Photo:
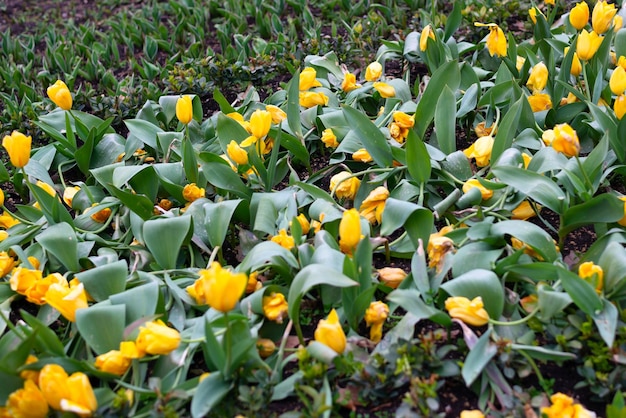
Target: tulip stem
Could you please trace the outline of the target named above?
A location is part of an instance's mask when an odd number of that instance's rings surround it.
[[[587,100],[591,101],[592,100],[588,80],[587,73],[586,69],[587,63],[586,61],[582,61],[582,68],[583,80],[585,89],[586,97],[587,95]]]
[[[274,366],[273,374],[275,374],[278,372],[278,368],[282,363],[282,359],[288,337],[291,331],[293,324],[293,320],[290,319],[285,329],[280,343],[279,350],[277,354],[277,360]]]
[[[224,312],[224,318],[226,323],[225,342],[225,348],[224,346],[226,357],[226,366],[225,370],[229,373],[225,373],[227,379],[230,375],[232,364],[231,366],[232,358],[232,336],[230,320],[228,316],[228,312]]]
[[[533,311],[530,312],[530,314],[518,320],[512,321],[498,321],[490,318],[489,323],[494,325],[511,326],[523,324],[532,318],[538,313],[540,307],[536,307]]]
[[[592,193],[593,185],[586,172],[580,160],[578,155],[575,155],[575,158],[582,174],[589,192]]]

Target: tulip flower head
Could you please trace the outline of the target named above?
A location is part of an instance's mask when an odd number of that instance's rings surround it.
[[[588,22],[590,13],[588,4],[584,0],[576,4],[576,5],[570,12],[569,16],[569,20],[572,25],[575,29],[580,30],[584,28]]]
[[[359,149],[353,153],[352,158],[353,160],[362,162],[366,163],[374,161],[373,160],[373,159],[369,153],[365,148],[360,148],[362,149]]]
[[[533,112],[537,112],[552,109],[552,104],[551,99],[549,95],[544,93],[534,93],[527,97],[530,107]]]
[[[589,32],[588,33],[584,28],[580,33],[577,40],[576,49],[579,59],[583,61],[587,61],[591,59],[595,54],[599,48],[603,40],[595,31]]]
[[[263,311],[266,318],[279,324],[283,323],[283,320],[288,317],[288,304],[285,298],[284,294],[272,292],[270,296],[263,296]]]
[[[383,186],[380,186],[370,192],[359,208],[360,215],[364,217],[372,224],[381,223],[386,201],[389,196],[389,192],[387,188]]]
[[[321,140],[325,145],[326,148],[335,148],[339,146],[339,143],[336,136],[331,128],[326,128],[322,133]]]
[[[168,327],[162,320],[147,322],[139,328],[139,334],[135,342],[138,351],[141,357],[145,354],[156,355],[167,355],[176,349],[180,344],[181,338],[180,334],[176,329]]]
[[[615,100],[614,104],[613,109],[617,118],[621,120],[626,112],[626,95],[623,94],[618,96]]]
[[[470,147],[463,151],[463,152],[467,158],[476,158],[476,165],[479,167],[484,167],[489,165],[490,161],[492,148],[495,141],[491,135],[487,135],[477,139]]]
[[[248,163],[248,154],[236,141],[232,140],[227,146],[227,149],[226,149],[228,157],[234,162],[239,165],[244,165]]]
[[[121,351],[117,350],[111,350],[107,352],[96,357],[95,363],[95,367],[102,371],[116,375],[120,376],[124,374],[129,368],[133,359],[124,355]]]
[[[472,188],[477,188],[480,192],[483,200],[487,200],[493,196],[493,190],[488,189],[482,185],[478,179],[470,179],[463,185],[462,189],[464,193],[468,193]]]
[[[419,45],[422,52],[426,51],[428,44],[428,40],[429,38],[433,40],[434,42],[435,38],[435,34],[431,25],[429,24],[423,29],[420,35],[420,40]]]
[[[578,156],[580,149],[579,139],[575,130],[568,124],[566,123],[556,125],[553,130],[554,134],[554,138],[551,143],[551,146],[558,152],[562,153],[568,157]]]
[[[459,319],[467,324],[475,326],[481,326],[486,324],[489,320],[489,316],[487,312],[484,308],[482,298],[479,296],[470,301],[467,297],[449,297],[445,302],[445,307],[449,314],[452,318]]]
[[[371,303],[367,310],[366,310],[364,318],[368,327],[371,327],[370,332],[370,340],[377,344],[382,338],[382,328],[384,323],[388,317],[389,313],[389,309],[388,305],[380,301],[376,301]]]
[[[443,266],[444,260],[445,255],[454,249],[454,242],[450,238],[443,236],[439,234],[431,234],[427,247],[427,251],[429,260],[429,268],[436,268],[436,272],[440,272]]]
[[[192,202],[200,198],[205,197],[205,189],[198,187],[195,183],[191,183],[184,186],[182,194],[184,199],[189,202]]]
[[[379,93],[382,98],[391,98],[395,97],[395,88],[389,84],[384,82],[374,82],[373,85],[374,89]]]
[[[570,397],[560,392],[550,396],[551,405],[548,407],[541,407],[541,415],[550,418],[561,418],[565,417],[580,418],[591,418],[593,415],[580,404],[574,404],[574,400]]]
[[[359,87],[360,87],[360,85],[356,83],[356,76],[350,72],[346,72],[345,74],[344,72],[344,80],[342,81],[342,85],[341,87],[343,91],[347,93]]]
[[[339,226],[339,243],[341,251],[345,254],[352,254],[356,248],[362,237],[361,234],[360,213],[354,208],[347,210],[343,213]]]
[[[339,173],[332,176],[330,182],[330,190],[339,198],[354,199],[355,196],[360,186],[360,180],[355,177],[351,177],[351,173],[344,171]]]
[[[265,110],[271,113],[272,124],[273,123],[277,124],[287,118],[287,115],[285,111],[274,105],[266,105],[266,106]]]
[[[394,267],[385,267],[378,270],[379,275],[378,278],[379,281],[387,286],[391,287],[392,289],[396,289],[400,284],[407,276],[407,273],[403,269]]]
[[[73,101],[71,94],[66,84],[62,80],[57,80],[55,83],[47,88],[47,94],[50,99],[59,107],[64,110],[71,110]]]
[[[276,243],[280,245],[288,250],[290,250],[295,247],[295,242],[293,236],[288,235],[285,229],[281,229],[278,234],[272,237],[271,241]]]
[[[378,61],[374,61],[368,65],[366,69],[365,76],[366,81],[371,82],[377,81],[382,76],[382,72],[383,70],[382,66]]]
[[[301,91],[299,94],[299,105],[306,108],[310,108],[317,105],[321,106],[325,106],[329,103],[329,98],[323,92],[319,92]]]
[[[339,321],[339,317],[333,308],[326,319],[321,319],[319,322],[314,334],[315,341],[325,344],[339,354],[342,354],[345,350],[347,341],[345,334]]]
[[[22,168],[28,164],[30,157],[31,146],[32,140],[31,136],[27,136],[17,131],[13,131],[11,135],[8,135],[3,138],[2,145],[8,153],[12,165],[17,168]]]
[[[76,319],[76,310],[88,308],[87,296],[82,283],[72,287],[57,283],[52,283],[46,292],[44,298],[47,304],[51,306],[61,313],[66,319],[74,323]]]
[[[304,91],[308,90],[314,87],[319,87],[323,85],[316,79],[316,70],[312,67],[305,67],[300,74],[299,85],[299,90]]]
[[[493,23],[485,24],[476,22],[474,26],[485,27],[489,27],[490,31],[489,35],[487,37],[486,42],[488,50],[491,56],[503,57],[507,55],[507,40],[505,35],[501,28],[497,24]]]
[[[614,16],[616,15],[617,11],[615,4],[610,4],[603,0],[597,2],[594,7],[592,14],[592,27],[594,31],[599,34],[606,33],[613,23]]]
[[[527,87],[533,92],[538,92],[544,89],[547,83],[549,74],[546,65],[542,62],[540,62],[531,69],[531,72],[526,84]]]
[[[463,411],[462,411],[459,418],[483,418],[485,417],[483,413],[479,410],[465,410]]]
[[[578,276],[582,279],[588,282],[595,288],[597,293],[600,294],[603,289],[603,271],[602,267],[590,261],[580,264],[578,271]]]
[[[574,52],[570,69],[570,74],[574,76],[574,77],[578,77],[581,74],[582,70],[582,65],[577,52]],[[564,55],[568,55],[569,47],[565,47],[564,50]]]
[[[175,107],[177,117],[180,122],[186,125],[192,121],[193,117],[193,107],[192,100],[191,96],[187,95],[183,95],[177,100],[176,105],[176,109]]]
[[[622,67],[618,65],[613,72],[610,78],[609,83],[610,88],[613,93],[618,96],[624,94],[624,91],[626,91],[626,70]]]
[[[10,394],[6,402],[6,411],[10,417],[44,418],[48,416],[49,408],[45,398],[43,394],[35,382],[31,380],[26,380],[22,388],[15,391]]]
[[[229,312],[234,308],[247,287],[248,281],[248,275],[244,273],[234,273],[224,268],[217,262],[213,262],[209,269],[199,270],[200,278],[192,285],[186,288],[187,292],[195,299],[198,304],[207,304],[213,308],[221,312]]]
[[[532,205],[526,200],[523,200],[512,212],[512,219],[517,220],[526,220],[537,215]],[[537,208],[538,212],[541,208]]]

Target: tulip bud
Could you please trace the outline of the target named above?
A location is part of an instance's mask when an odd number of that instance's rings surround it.
[[[259,353],[260,357],[264,359],[270,356],[275,352],[276,348],[275,344],[272,340],[265,338],[261,338],[257,340],[256,347]]]
[[[569,20],[572,25],[575,29],[580,30],[584,28],[589,20],[589,13],[590,15],[588,4],[584,1],[579,2],[581,3],[577,3],[575,7],[570,11]]]
[[[268,133],[271,127],[272,119],[272,115],[269,111],[257,109],[250,117],[250,121],[249,130],[252,135],[259,139],[265,137]]]
[[[402,268],[385,267],[378,270],[379,276],[378,278],[380,282],[394,289],[396,289],[400,284],[407,276],[407,274]]]
[[[487,200],[493,196],[493,190],[488,189],[483,186],[477,179],[470,179],[464,184],[462,189],[464,193],[468,193],[469,190],[473,188],[478,188],[481,194],[483,200]]]
[[[227,146],[226,150],[228,155],[230,159],[239,165],[244,165],[248,163],[248,154],[236,141],[232,140]]]
[[[427,48],[429,38],[433,40],[434,42],[435,38],[435,35],[431,25],[429,23],[422,31],[420,37],[420,51],[424,52]]]
[[[326,320],[323,319],[319,321],[318,325],[314,333],[315,340],[329,347],[339,354],[343,353],[345,351],[346,343],[346,336],[339,322],[339,318],[334,308],[329,314]]]
[[[144,326],[139,327],[139,334],[135,342],[138,350],[140,354],[161,355],[167,355],[176,349],[180,344],[181,338],[180,334],[176,329],[168,327],[161,319],[156,321],[146,322]]]
[[[30,157],[31,146],[32,140],[31,136],[27,136],[17,131],[13,131],[11,135],[3,137],[2,145],[6,150],[8,152],[11,164],[17,168],[22,168],[28,164]]]
[[[348,72],[344,74],[344,79],[342,82],[342,90],[347,93],[355,89],[359,86],[356,82],[356,76],[353,74]]]
[[[50,99],[59,107],[64,110],[70,110],[72,106],[72,97],[70,92],[66,84],[62,80],[57,80],[55,83],[47,88],[47,93]]]
[[[603,38],[601,37],[594,31],[590,33],[583,29],[580,33],[578,37],[577,42],[576,51],[580,60],[587,61],[591,59],[595,54],[599,48],[602,42]]]
[[[305,91],[299,93],[299,105],[306,108],[310,108],[317,105],[322,106],[326,106],[329,100],[328,96],[321,92],[311,92]]]
[[[323,86],[316,78],[316,70],[311,67],[305,67],[300,74],[299,87],[299,91],[305,91],[310,89],[310,88]]]
[[[186,125],[192,120],[193,116],[193,111],[192,98],[188,95],[184,95],[179,98],[176,103],[176,115],[180,122]]]
[[[626,89],[626,71],[622,66],[617,66],[610,77],[609,84],[611,91],[616,95],[622,95]]]
[[[613,109],[617,117],[620,121],[626,113],[626,96],[622,94],[618,96],[615,100]]]
[[[615,4],[610,4],[605,1],[598,1],[594,7],[592,14],[592,27],[594,31],[599,34],[605,33],[612,25],[614,16],[616,15],[617,11]]]
[[[548,76],[548,70],[546,66],[543,62],[540,62],[531,69],[531,73],[528,79],[526,84],[533,92],[537,92],[543,90],[547,84]]]
[[[373,61],[375,62],[370,63],[366,69],[365,76],[366,81],[371,82],[378,80],[382,75],[383,70],[382,65],[377,61]]]
[[[339,227],[339,242],[341,251],[346,254],[352,254],[356,248],[361,239],[360,213],[354,208],[344,211]]]

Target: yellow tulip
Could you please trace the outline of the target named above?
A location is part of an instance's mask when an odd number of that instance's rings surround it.
[[[474,26],[485,27],[489,27],[490,31],[489,35],[487,36],[486,43],[489,52],[491,56],[497,55],[499,57],[503,57],[507,55],[507,40],[505,35],[501,28],[496,24],[492,23],[486,24],[476,22]]]
[[[62,367],[56,364],[46,364],[40,371],[38,383],[40,389],[45,399],[51,408],[57,410],[61,410],[61,399],[70,399],[70,391],[67,382],[69,376]]]
[[[386,201],[389,196],[389,192],[387,188],[383,186],[379,186],[370,192],[364,201],[360,204],[359,211],[360,215],[364,217],[372,224],[378,223],[380,224],[382,219],[382,215],[384,211]]]
[[[420,41],[419,43],[420,51],[424,52],[427,48],[428,44],[428,40],[429,38],[433,40],[434,42],[435,38],[435,35],[432,26],[429,24],[423,29],[420,35]]]
[[[404,112],[400,111],[397,111],[393,113],[393,118],[395,123],[397,123],[399,127],[404,128],[411,128],[414,126],[415,122],[415,115],[409,115]]]
[[[526,220],[537,215],[532,205],[528,201],[524,200],[512,211],[512,219],[517,220]]]
[[[2,145],[8,153],[12,165],[18,168],[22,168],[28,164],[30,157],[31,146],[32,140],[31,136],[27,136],[17,131],[13,131],[11,135],[8,135],[3,138]]]
[[[342,82],[342,90],[347,93],[355,89],[360,86],[356,83],[356,77],[353,73],[346,72],[344,75],[344,79]]]
[[[322,133],[321,140],[325,145],[325,147],[330,148],[335,148],[339,146],[339,143],[336,136],[331,128],[326,128]]]
[[[378,278],[380,282],[391,288],[396,289],[400,284],[407,276],[407,274],[404,270],[400,268],[390,267],[385,267],[378,270]]]
[[[408,136],[409,130],[408,128],[403,128],[396,122],[391,122],[388,127],[390,136],[400,144],[403,144],[407,136]]]
[[[578,52],[574,52],[573,56],[570,70],[570,74],[576,77],[578,77],[582,71],[582,65],[578,56]],[[564,49],[564,54],[567,54],[569,50],[569,46]]]
[[[487,312],[484,308],[482,298],[479,296],[470,301],[467,297],[449,297],[445,302],[445,307],[451,317],[458,319],[470,325],[479,326],[485,325],[489,320],[489,316]]]
[[[580,60],[587,61],[591,59],[595,54],[599,48],[604,38],[600,37],[594,30],[590,33],[583,29],[580,33],[577,40],[576,51]]]
[[[536,19],[537,13],[541,13],[536,7],[532,7],[528,10],[529,16],[533,24],[536,24],[537,22],[537,17]]]
[[[528,168],[528,166],[530,163],[532,159],[532,156],[524,152],[522,152],[522,156],[524,167],[524,168]]]
[[[37,281],[32,286],[28,288],[24,294],[29,302],[37,304],[42,305],[46,303],[45,297],[48,290],[51,285],[56,283],[65,287],[70,287],[65,277],[58,273],[53,273]]]
[[[9,416],[15,418],[44,418],[48,416],[49,408],[45,398],[43,394],[35,382],[31,380],[26,380],[22,389],[19,389],[11,393],[8,398],[6,404],[6,408]]]
[[[37,385],[39,378],[39,370],[27,369],[23,369],[25,370],[20,371],[20,377],[25,380],[30,380]],[[39,360],[35,355],[29,354],[24,364],[26,366],[35,363]]]
[[[467,193],[473,188],[478,188],[481,194],[483,200],[487,200],[493,196],[493,190],[488,189],[481,184],[478,179],[470,179],[465,182],[462,188],[463,192]]]
[[[364,318],[367,326],[371,327],[370,332],[370,340],[375,343],[379,343],[382,338],[382,327],[389,315],[389,309],[388,305],[380,301],[375,301],[370,304],[365,313]]]
[[[390,98],[395,97],[395,91],[394,87],[386,83],[382,82],[374,82],[373,85],[374,89],[379,93],[382,98]]]
[[[11,227],[20,223],[20,221],[13,217],[11,213],[8,211],[4,211],[2,215],[0,215],[0,227],[7,229],[11,228]]]
[[[192,98],[188,94],[183,96],[179,97],[176,103],[176,115],[178,119],[181,123],[186,124],[190,123],[193,118],[193,109]]]
[[[523,57],[518,55],[516,58],[516,69],[520,72],[526,62],[526,58]]]
[[[250,134],[254,136],[259,139],[265,137],[268,133],[271,127],[272,119],[272,115],[269,111],[258,109],[250,116],[250,121],[249,130]]]
[[[155,321],[147,322],[139,328],[139,334],[134,342],[141,357],[146,354],[155,355],[167,355],[176,349],[180,346],[181,338],[180,334],[176,329],[169,327],[160,319]]]
[[[545,4],[548,5],[555,5],[555,0],[545,0]]]
[[[13,272],[11,276],[9,281],[11,289],[16,292],[20,294],[25,295],[29,288],[35,285],[38,281],[42,279],[42,272],[39,270],[30,269],[23,267],[17,267]]]
[[[558,152],[560,152],[569,157],[578,156],[580,148],[579,140],[576,132],[571,126],[566,123],[556,125],[553,130],[554,132],[554,138],[550,145]]]
[[[253,271],[248,277],[248,281],[246,285],[245,293],[248,294],[252,293],[262,288],[262,284],[258,279],[258,275],[259,275],[258,271]]]
[[[550,418],[561,418],[565,417],[580,418],[591,418],[593,415],[580,404],[574,404],[574,400],[570,397],[560,392],[551,396],[550,399],[552,405],[548,407],[541,407],[541,415]]]
[[[584,28],[588,22],[590,14],[588,4],[584,1],[580,1],[582,2],[577,3],[575,7],[571,9],[569,16],[569,20],[572,25],[575,29],[580,30]]]
[[[468,148],[465,150],[463,152],[467,158],[476,158],[476,165],[479,167],[484,167],[490,164],[491,153],[493,146],[494,142],[494,138],[490,135],[486,135],[479,138]]]
[[[228,155],[231,160],[239,165],[244,165],[248,163],[248,154],[236,141],[232,140],[227,146],[226,150]]]
[[[247,131],[249,131],[249,122],[244,120],[244,119],[243,115],[237,112],[232,112],[225,115],[229,117],[234,120],[235,120]]]
[[[334,194],[339,198],[355,199],[354,198],[360,186],[360,180],[355,177],[351,177],[351,173],[344,171],[339,173],[332,176],[330,182],[330,188],[331,192],[334,191]]]
[[[72,322],[75,322],[76,310],[87,308],[88,306],[86,293],[84,289],[84,285],[81,283],[74,287],[67,287],[62,284],[56,283],[52,283],[46,292],[44,298],[47,304],[51,306],[62,314],[67,319]]]
[[[585,262],[580,265],[578,271],[578,276],[591,284],[595,288],[597,293],[600,294],[603,288],[603,271],[602,267],[592,262]]]
[[[299,93],[299,104],[303,107],[308,108],[319,105],[322,106],[326,106],[329,100],[328,96],[321,92],[312,92],[306,91]]]
[[[246,288],[248,281],[248,276],[244,273],[234,273],[224,268],[217,262],[213,262],[209,269],[199,270],[200,277],[195,283],[196,293],[200,299],[196,299],[199,304],[207,304],[213,308],[221,312],[227,312],[233,309]]]
[[[63,194],[63,200],[71,209],[72,205],[74,196],[80,191],[80,187],[78,186],[72,186],[65,188]]]
[[[614,16],[616,15],[617,11],[615,4],[610,4],[605,1],[598,1],[595,5],[592,14],[592,27],[595,32],[599,34],[605,33],[612,25]]]
[[[299,90],[302,91],[309,90],[310,88],[323,86],[316,78],[316,70],[311,67],[307,67],[302,70],[300,75],[299,86]]]
[[[282,324],[284,319],[288,317],[288,304],[285,297],[282,293],[278,293],[272,292],[270,296],[263,296],[263,311],[266,318],[277,323]]]
[[[282,121],[287,118],[287,115],[285,111],[274,105],[266,105],[266,111],[270,112],[272,121],[272,123],[278,124]]]
[[[304,213],[300,213],[296,218],[301,227],[302,233],[306,235],[310,230],[310,223]]]
[[[111,208],[107,207],[106,207],[99,210],[92,210],[93,212],[90,216],[90,218],[96,222],[101,223],[105,223],[109,218],[112,212]],[[98,203],[94,203],[93,205],[92,203],[92,208],[98,206]]]
[[[462,411],[459,418],[484,418],[484,414],[479,410],[466,410]]]
[[[90,417],[97,410],[97,401],[93,389],[87,376],[81,372],[77,372],[69,376],[66,382],[69,392],[69,398],[65,398],[61,399],[60,406],[62,411],[75,413],[81,417]]]
[[[549,73],[547,67],[543,62],[540,62],[531,68],[531,72],[526,84],[526,86],[534,92],[538,92],[544,89],[547,83]]]
[[[436,268],[436,271],[439,272],[443,266],[445,255],[454,249],[454,242],[450,238],[443,236],[439,234],[431,234],[428,242],[427,249],[428,256],[429,260],[429,268]]]
[[[622,66],[617,66],[610,77],[609,84],[611,91],[616,95],[622,95],[626,89],[626,71]]]
[[[276,243],[289,250],[290,250],[295,247],[295,242],[293,236],[289,236],[286,231],[285,229],[281,229],[278,234],[279,235],[272,236],[271,241]]]
[[[533,112],[537,112],[551,109],[552,107],[551,97],[547,94],[541,93],[534,93],[527,97],[530,107]]]
[[[257,340],[256,347],[260,357],[264,359],[270,356],[274,353],[276,349],[276,345],[272,340],[265,338],[261,338]]]
[[[184,199],[189,202],[192,202],[200,198],[205,197],[205,189],[198,187],[195,183],[191,183],[184,186],[182,194]]]
[[[383,70],[382,66],[378,61],[374,61],[368,65],[366,69],[365,76],[366,81],[371,82],[376,81],[382,76],[382,72]]]
[[[47,88],[47,94],[52,101],[59,107],[64,110],[70,110],[72,107],[72,97],[70,92],[66,84],[62,80],[57,80],[55,83]]]
[[[339,226],[339,243],[341,251],[346,254],[352,254],[356,248],[361,239],[361,234],[360,213],[354,208],[344,211]]]
[[[613,20],[614,32],[618,32],[623,26],[623,17],[620,15],[616,15]]]
[[[5,276],[10,273],[16,265],[15,259],[9,255],[6,251],[2,251],[1,253],[0,251],[0,278],[4,277]]]
[[[339,354],[344,353],[346,346],[346,337],[339,321],[339,318],[334,308],[329,314],[326,320],[322,319],[320,320],[314,333],[315,341],[325,344]]]
[[[618,96],[615,100],[613,108],[617,118],[621,120],[626,112],[626,96],[623,94]]]
[[[95,367],[104,372],[109,373],[120,376],[124,374],[129,368],[132,362],[131,358],[124,356],[122,352],[118,350],[111,350],[107,352],[96,357],[95,362]]]
[[[373,161],[373,159],[369,153],[365,148],[360,148],[362,149],[359,149],[353,153],[352,158],[353,160],[362,162],[367,163]]]
[[[142,357],[146,354],[139,350],[135,341],[124,341],[119,344],[119,350],[123,356],[132,359],[137,359]]]

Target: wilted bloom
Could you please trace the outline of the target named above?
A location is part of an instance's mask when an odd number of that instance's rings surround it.
[[[70,287],[57,283],[52,283],[49,287],[44,297],[47,304],[48,304],[58,311],[67,319],[72,322],[75,322],[76,310],[88,308],[87,299],[87,295],[84,289],[84,285],[81,283],[74,287]]]
[[[39,280],[36,280],[33,285],[28,288],[24,293],[28,301],[35,304],[42,305],[46,303],[45,297],[48,290],[51,285],[55,283],[65,287],[69,287],[67,280],[64,276],[58,273],[53,273]]]
[[[161,355],[167,355],[176,349],[180,344],[181,338],[180,334],[176,329],[169,327],[160,319],[155,321],[147,322],[139,328],[139,334],[135,342],[137,348],[140,354]]]
[[[454,249],[454,242],[450,238],[443,236],[439,234],[431,234],[428,243],[427,250],[429,261],[429,267],[434,268],[439,272],[443,266],[444,258],[446,254]]]
[[[97,410],[97,401],[88,377],[83,372],[77,372],[70,375],[65,383],[67,385],[69,392],[69,398],[62,398],[60,404],[60,409],[65,412],[71,412],[81,417],[89,417]]]
[[[109,218],[112,212],[111,208],[107,207],[106,207],[99,210],[93,212],[90,216],[90,218],[96,222],[101,223],[102,223],[106,222]],[[98,203],[95,203],[91,206],[94,207],[98,206]]]
[[[621,120],[626,112],[626,96],[622,94],[618,96],[615,100],[613,108],[617,118]]]
[[[107,352],[96,357],[95,362],[95,367],[102,371],[116,375],[120,376],[124,374],[129,368],[133,359],[125,356],[121,351],[117,350],[111,350]]]
[[[575,130],[571,126],[566,123],[562,124],[557,124],[554,128],[554,138],[551,145],[557,152],[561,152],[568,157],[578,156],[580,149],[579,139]]]
[[[244,165],[248,163],[248,154],[236,141],[232,140],[227,146],[226,150],[228,155],[230,159],[239,165]]]
[[[485,325],[489,320],[489,316],[487,312],[484,308],[482,298],[479,296],[470,301],[467,297],[449,297],[445,302],[445,307],[451,317],[458,319],[470,325],[477,326]]]
[[[507,40],[505,35],[501,28],[497,24],[491,23],[487,24],[479,23],[475,23],[475,26],[489,27],[490,33],[487,37],[486,41],[487,47],[491,56],[497,55],[499,57],[503,57],[507,55]]]
[[[25,370],[20,371],[20,377],[25,380],[30,380],[37,384],[39,377],[39,370],[27,369],[23,369]],[[35,363],[39,360],[35,355],[29,354],[25,362],[24,361],[24,366],[29,365]]]
[[[300,213],[296,218],[298,222],[299,223],[303,234],[308,234],[311,225],[304,213]]]
[[[395,96],[395,91],[394,87],[387,83],[383,82],[374,82],[373,85],[374,89],[376,89],[382,98],[391,98]]]
[[[72,107],[72,97],[70,92],[66,84],[62,80],[57,80],[55,83],[47,88],[47,94],[52,101],[59,107],[64,110],[70,110]]]
[[[484,418],[484,414],[479,410],[463,410],[461,413],[459,418]]]
[[[299,84],[299,90],[303,91],[315,87],[319,87],[323,85],[316,79],[316,70],[311,67],[307,67],[302,70],[300,75]]]
[[[552,107],[551,97],[547,94],[541,93],[534,93],[527,97],[528,101],[532,111],[537,112],[551,109]]]
[[[326,320],[322,319],[320,320],[314,333],[314,337],[316,341],[326,345],[339,354],[344,352],[346,345],[346,336],[339,322],[339,318],[334,308],[329,314]]]
[[[347,93],[355,89],[359,86],[356,82],[356,76],[350,72],[346,72],[345,74],[344,72],[344,79],[342,82],[342,90]]]
[[[597,293],[601,293],[603,288],[603,271],[602,267],[590,261],[580,264],[578,271],[578,276],[591,284],[595,288]]]
[[[352,159],[356,161],[364,162],[365,163],[373,161],[373,159],[369,153],[365,148],[361,148],[354,152],[352,156]]]
[[[468,148],[465,150],[463,152],[467,158],[476,158],[476,165],[479,167],[484,167],[488,165],[490,161],[492,149],[494,143],[494,139],[491,135],[487,135],[479,138]]]
[[[326,128],[322,133],[321,140],[325,145],[328,148],[335,148],[339,146],[339,143],[336,136],[331,128]]]
[[[435,40],[435,35],[432,26],[429,24],[423,29],[420,35],[420,41],[419,43],[420,51],[424,52],[427,48],[429,38],[433,40]]]
[[[233,309],[246,288],[248,281],[248,276],[244,273],[234,273],[224,268],[217,262],[213,262],[209,269],[199,270],[200,278],[192,285],[186,289],[194,298],[198,304],[209,304],[212,308],[222,312],[227,312]]]
[[[15,259],[9,255],[6,251],[0,252],[0,279],[10,273],[16,265]]]
[[[2,145],[8,153],[12,165],[19,169],[26,166],[29,161],[30,157],[32,138],[14,130],[10,136],[7,135],[3,138]]]
[[[487,200],[493,196],[493,190],[488,189],[481,184],[478,179],[470,179],[465,182],[462,188],[464,193],[468,193],[469,190],[473,188],[478,188],[481,194],[483,200]]]
[[[205,197],[205,189],[197,186],[196,183],[191,183],[184,186],[182,194],[184,199],[189,202],[192,202],[200,198]]]
[[[256,347],[260,357],[264,359],[270,356],[275,352],[276,348],[275,344],[272,340],[265,338],[261,338],[257,340]]]
[[[572,25],[575,29],[580,30],[585,27],[589,20],[589,7],[585,1],[580,1],[582,2],[577,3],[575,7],[571,9],[569,16],[569,20]]]
[[[512,219],[519,220],[526,220],[537,215],[531,204],[527,200],[523,200],[512,212]]]
[[[366,310],[364,318],[368,327],[371,327],[370,332],[370,340],[377,344],[382,338],[382,328],[384,323],[388,317],[389,313],[389,309],[388,305],[380,301],[371,302],[371,303],[367,310]]]
[[[530,75],[527,81],[526,86],[534,92],[538,92],[544,89],[547,83],[548,77],[548,70],[546,66],[543,62],[539,62],[539,63],[532,67]]]
[[[284,319],[288,317],[288,304],[285,297],[282,293],[278,293],[272,292],[270,296],[263,296],[263,311],[266,318],[277,323],[281,324]]]
[[[305,108],[309,108],[317,105],[324,106],[328,105],[329,98],[324,93],[320,92],[314,92],[304,91],[299,93],[299,104]]]
[[[65,187],[63,194],[63,201],[70,207],[72,207],[72,204],[74,196],[80,191],[80,187],[78,186],[71,186],[66,188]]]
[[[541,412],[542,416],[546,416],[548,418],[562,418],[566,417],[577,418],[591,418],[593,415],[580,404],[574,404],[574,400],[570,397],[560,392],[551,396],[550,400],[552,404],[550,407],[542,407]]]
[[[56,364],[47,364],[41,369],[38,384],[42,392],[45,399],[52,409],[61,410],[61,400],[70,398],[69,388],[66,383],[69,377],[63,368]]]
[[[605,33],[612,25],[614,16],[616,15],[617,11],[615,4],[610,4],[605,1],[598,1],[595,5],[592,14],[592,27],[595,32],[599,34]]]
[[[603,38],[601,37],[594,31],[590,33],[583,29],[580,33],[577,40],[576,51],[580,60],[587,61],[591,59],[595,54],[599,48],[602,42]]]
[[[404,270],[400,268],[390,267],[385,267],[378,270],[379,275],[378,277],[379,281],[388,286],[394,289],[396,289],[400,284],[407,276],[407,274]]]
[[[360,180],[355,177],[351,177],[351,173],[344,171],[332,176],[330,182],[330,188],[331,192],[334,190],[335,195],[340,198],[354,199],[360,185]]]
[[[377,80],[382,76],[382,72],[383,70],[382,66],[378,61],[374,61],[368,65],[366,69],[365,76],[366,81],[372,82]]]
[[[6,409],[8,413],[8,416],[16,418],[44,418],[48,416],[49,408],[45,398],[43,394],[35,382],[31,380],[26,380],[24,383],[23,388],[15,391],[10,394],[6,402]]]
[[[285,229],[281,229],[278,234],[272,237],[270,241],[274,242],[287,249],[290,250],[295,247],[295,242],[293,236],[288,235]]]
[[[616,95],[622,95],[626,89],[626,71],[623,67],[617,66],[610,77],[609,84],[611,91]]]
[[[285,111],[274,105],[266,105],[266,111],[270,112],[271,116],[272,122],[273,123],[277,124],[286,119],[287,115]]]
[[[176,103],[176,115],[179,121],[184,124],[188,124],[192,120],[193,116],[193,109],[192,100],[191,96],[187,95],[182,95],[184,96],[179,97]]]
[[[248,277],[248,281],[246,285],[245,293],[248,294],[252,293],[262,288],[262,283],[257,279],[259,274],[258,271],[253,271],[255,272],[250,273]]]
[[[20,294],[25,295],[28,289],[35,285],[36,282],[42,279],[42,272],[39,270],[30,269],[23,267],[19,267],[14,269],[9,281],[11,289],[16,292]]]
[[[354,208],[347,210],[343,213],[339,226],[339,242],[341,251],[346,254],[352,254],[356,248],[361,239],[361,228],[359,212]]]
[[[395,122],[402,128],[411,128],[414,126],[415,122],[415,115],[409,115],[404,112],[400,111],[397,111],[393,113],[393,117],[394,121]]]
[[[384,211],[386,201],[389,196],[389,192],[387,188],[383,186],[379,186],[370,192],[366,199],[361,204],[359,208],[360,215],[366,218],[371,224],[375,224],[376,222],[381,223],[383,211]]]
[[[271,127],[272,119],[272,115],[269,111],[258,109],[250,116],[249,133],[259,139],[265,137],[268,133]]]

